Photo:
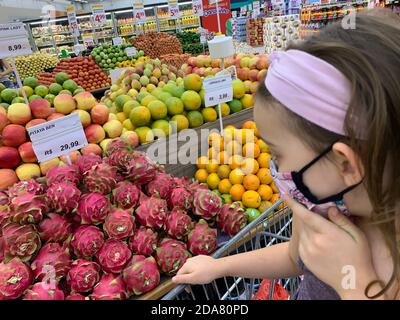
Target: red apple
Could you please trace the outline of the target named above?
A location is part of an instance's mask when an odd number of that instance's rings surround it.
[[[262,82],[265,78],[267,73],[267,69],[262,69],[264,70],[259,71],[257,78],[258,83],[259,82]]]
[[[26,130],[27,129],[34,126],[47,122],[45,119],[34,119],[32,120],[25,125]]]
[[[21,160],[17,149],[12,147],[0,147],[0,168],[5,168],[10,169],[15,168],[20,164]]]
[[[54,113],[48,117],[47,120],[48,121],[54,120],[60,118],[64,117],[66,115],[59,113]]]
[[[268,67],[268,59],[264,57],[262,57],[258,59],[256,66],[258,70],[260,70],[267,69]]]
[[[102,104],[97,104],[92,108],[91,113],[91,118],[93,123],[96,124],[102,125],[106,123],[108,121],[109,115],[109,111],[108,107]]]
[[[89,143],[99,143],[103,140],[105,139],[105,132],[102,126],[101,126],[97,124],[92,124],[85,128],[85,134]]]
[[[3,144],[6,146],[13,147],[17,147],[21,145],[23,143],[27,141],[26,132],[25,127],[15,124],[11,124],[6,126],[3,130],[2,134]]]
[[[45,99],[38,99],[31,101],[29,105],[33,114],[34,117],[37,118],[41,119],[45,119],[55,112],[55,108],[51,108],[51,105],[49,101]]]
[[[248,68],[237,68],[237,75],[239,79],[243,81],[248,80],[249,70]]]
[[[26,142],[19,146],[18,150],[23,162],[28,163],[36,163],[38,160],[35,154],[32,146],[32,142]]]
[[[6,114],[0,113],[0,133],[4,128],[9,122],[9,121]]]
[[[257,69],[254,69],[250,70],[248,75],[249,79],[250,80],[254,82],[258,80],[258,75],[259,71]]]
[[[19,181],[19,180],[14,170],[10,169],[0,169],[0,191],[2,191],[6,190],[13,185]]]
[[[81,151],[82,155],[95,154],[101,156],[102,156],[102,150],[100,146],[96,144],[88,144],[87,146],[81,149]]]

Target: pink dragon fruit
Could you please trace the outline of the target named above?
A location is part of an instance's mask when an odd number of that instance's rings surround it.
[[[135,232],[133,236],[129,240],[129,246],[133,253],[139,255],[149,256],[153,253],[157,246],[158,238],[157,233],[152,230],[142,226],[137,230]]]
[[[139,204],[142,203],[150,198],[151,197],[149,197],[144,193],[142,192],[140,193]]]
[[[191,210],[193,205],[193,196],[191,192],[186,188],[180,187],[173,189],[170,194],[168,203],[170,209],[176,208],[180,208],[187,211]]]
[[[95,165],[102,163],[102,159],[100,156],[93,154],[89,154],[87,155],[83,155],[78,158],[76,164],[78,166],[79,170],[82,175],[86,172],[88,171]]]
[[[212,191],[208,190],[199,190],[195,192],[194,199],[194,214],[199,216],[204,219],[209,220],[215,217],[219,212],[222,206],[222,201],[220,197]]]
[[[76,165],[72,165],[70,166],[61,166],[52,168],[48,171],[46,175],[47,181],[47,185],[50,186],[53,184],[58,183],[65,182],[69,182],[73,184],[78,185],[80,181],[81,177],[81,175],[79,169]]]
[[[3,262],[0,263],[0,300],[13,300],[19,298],[31,284],[33,280],[32,272],[28,265],[27,265],[17,258],[15,258],[7,263]]]
[[[129,237],[133,235],[136,227],[135,223],[135,219],[130,210],[125,210],[115,209],[110,212],[105,221],[103,228],[106,234],[109,238],[121,240],[125,240]]]
[[[82,196],[79,202],[77,210],[77,214],[82,218],[81,224],[92,224],[96,225],[100,224],[104,222],[108,214],[109,214],[111,205],[109,199],[101,193],[90,193]]]
[[[104,274],[94,288],[92,293],[91,298],[95,300],[127,300],[127,291],[123,280],[121,275]]]
[[[81,192],[75,185],[68,182],[62,182],[60,183],[53,183],[47,190],[46,195],[48,200],[49,206],[53,212],[58,213],[64,214],[68,214],[74,212],[78,206],[78,204],[81,194]]]
[[[18,182],[8,189],[8,194],[10,198],[13,198],[28,193],[36,195],[39,195],[44,193],[44,186],[36,181],[35,179],[29,179],[31,180],[22,181]]]
[[[217,229],[211,229],[208,224],[205,220],[201,219],[200,220],[189,234],[187,243],[190,252],[194,255],[209,255],[214,252],[217,247]]]
[[[129,163],[127,169],[127,176],[130,181],[134,183],[139,185],[143,185],[148,183],[154,179],[158,171],[158,167],[147,155],[143,155],[133,158]]]
[[[105,194],[106,195],[110,193],[115,188],[118,179],[117,174],[117,170],[116,168],[105,163],[101,163],[92,167],[89,171],[85,172],[83,182],[89,192]]]
[[[192,219],[187,215],[185,211],[179,208],[174,208],[171,212],[166,221],[165,226],[165,230],[167,231],[168,235],[179,240],[186,238],[186,237],[194,226]]]
[[[71,241],[71,245],[73,249],[76,256],[84,258],[89,259],[97,254],[103,245],[104,243],[104,235],[101,230],[97,227],[93,226],[84,226],[79,227],[75,232],[73,236]]]
[[[190,186],[193,182],[192,180],[186,177],[181,178],[177,177],[174,177],[175,184],[177,188],[189,188]]]
[[[108,273],[120,273],[131,258],[132,254],[127,244],[119,240],[110,239],[105,242],[103,246],[100,250],[97,255],[98,260],[104,271]]]
[[[160,269],[164,273],[169,276],[175,275],[184,264],[191,255],[187,248],[186,244],[180,241],[168,238],[164,238],[159,244],[156,250],[155,258]]]
[[[66,217],[57,214],[51,213],[46,216],[49,218],[44,219],[39,225],[38,229],[40,233],[40,237],[43,242],[57,242],[61,244],[71,235],[72,231],[72,225]]]
[[[189,190],[191,190],[193,194],[194,195],[197,191],[204,190],[209,190],[207,185],[202,183],[194,182],[189,186]]]
[[[175,182],[174,178],[170,175],[165,173],[161,173],[156,176],[147,186],[147,195],[150,196],[154,196],[163,199],[167,199],[175,186]]]
[[[83,293],[91,291],[94,286],[99,282],[100,277],[99,273],[100,271],[100,267],[97,263],[90,261],[82,259],[78,259],[72,263],[71,268],[68,273],[67,278],[67,282],[71,287],[74,292]]]
[[[89,298],[82,295],[78,293],[74,293],[70,294],[67,298],[66,296],[65,300],[90,300]]]
[[[0,206],[7,205],[9,205],[10,201],[9,197],[8,196],[5,192],[0,191]]]
[[[9,206],[3,205],[1,206],[0,207],[0,230],[3,230],[4,225],[5,225],[9,222],[10,222],[12,217],[12,213]]]
[[[119,182],[116,187],[113,191],[113,201],[114,205],[123,209],[129,209],[133,208],[136,209],[139,204],[139,202],[141,191],[137,186],[127,181]]]
[[[32,270],[34,274],[36,280],[41,281],[47,278],[57,281],[61,280],[68,272],[71,264],[69,250],[66,244],[62,247],[57,243],[46,243],[41,249],[38,253],[31,265]]]
[[[109,156],[116,151],[123,149],[127,149],[130,150],[130,146],[123,140],[120,138],[115,138],[108,143],[106,149],[106,155]]]
[[[232,236],[236,235],[240,230],[246,226],[247,222],[247,216],[245,210],[237,202],[232,204],[227,204],[223,205],[217,217],[217,224],[220,229],[229,235]]]
[[[39,223],[47,212],[48,207],[46,203],[46,199],[44,195],[36,195],[27,193],[12,199],[10,206],[12,213],[12,220],[22,225]]]
[[[34,255],[38,252],[41,246],[41,243],[39,235],[33,225],[28,225],[22,226],[18,224],[14,223],[8,223],[3,227],[2,232],[2,236],[4,251],[5,260],[9,260],[15,257],[19,258],[24,262],[30,261]]]
[[[115,150],[108,156],[107,161],[110,165],[114,166],[121,172],[126,172],[128,166],[130,162],[134,157],[134,154],[130,151],[126,149],[117,149],[119,150]]]
[[[141,203],[141,205],[137,208],[136,212],[136,216],[140,224],[144,226],[156,229],[161,229],[166,221],[168,214],[168,210],[167,203],[165,200],[153,197],[152,197],[147,200]]]
[[[58,286],[53,287],[51,284],[44,282],[41,282],[34,284],[32,288],[29,290],[27,290],[23,298],[23,300],[64,300],[64,292],[57,287]]]
[[[148,292],[157,287],[160,281],[160,274],[158,270],[157,263],[153,257],[147,257],[140,255],[135,255],[123,271],[122,276],[127,288],[129,292],[138,295]]]

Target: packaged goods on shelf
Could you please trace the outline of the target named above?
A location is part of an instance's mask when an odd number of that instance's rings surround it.
[[[254,51],[253,47],[249,46],[246,42],[242,42],[234,40],[233,39],[234,49],[235,47],[235,52],[236,54],[240,53],[245,54],[252,54]]]
[[[295,41],[300,39],[299,33],[300,23],[300,15],[288,15],[279,17],[267,18],[264,27],[264,34],[265,52],[270,53],[274,51],[284,50],[287,46],[290,41]]]
[[[247,43],[250,45],[255,47],[264,45],[263,34],[263,26],[265,22],[265,18],[251,18],[246,21],[247,34]]]
[[[232,19],[232,35],[233,39],[240,41],[246,41],[247,34],[246,31],[246,23],[247,19],[244,17],[240,17],[238,18]]]

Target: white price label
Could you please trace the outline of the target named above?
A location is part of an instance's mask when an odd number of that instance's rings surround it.
[[[129,68],[118,68],[116,69],[110,70],[110,75],[111,81],[113,85],[116,84],[116,81],[118,78],[122,73],[123,72]]]
[[[194,15],[201,16],[203,16],[204,12],[203,11],[203,7],[202,0],[193,0],[193,11]]]
[[[205,106],[208,107],[217,105],[221,103],[232,101],[233,97],[232,79],[230,74],[223,75],[217,76],[213,78],[204,79],[203,83],[204,87],[205,102]]]
[[[200,43],[202,44],[204,44],[208,41],[207,40],[206,36],[202,35],[200,37]]]
[[[237,12],[236,11],[232,11],[231,14],[231,15],[234,20],[237,16]]]
[[[73,114],[32,127],[27,129],[30,139],[31,139],[34,152],[40,162],[44,162],[60,156],[66,155],[73,151],[78,150],[88,145],[87,139],[80,121],[78,113],[73,113]]]
[[[67,7],[67,15],[69,23],[69,25],[73,35],[77,37],[80,35],[80,34],[76,17],[75,8],[74,6],[71,6]]]
[[[78,45],[74,45],[74,52],[76,56],[80,55],[81,52],[85,50],[85,46],[81,44],[76,44]]]
[[[230,75],[232,80],[238,79],[237,78],[237,73],[236,66],[231,66],[227,68],[217,73],[216,72],[216,76],[225,75]]]
[[[246,6],[242,6],[240,9],[240,15],[243,16],[241,15],[246,15]]]
[[[146,21],[145,9],[144,8],[143,1],[139,0],[137,2],[133,4],[133,13],[135,21],[135,22],[140,23],[145,23]]]
[[[94,45],[94,41],[93,34],[85,34],[87,35],[83,35],[82,38],[83,42],[86,47],[92,46]]]
[[[129,47],[125,49],[125,52],[128,57],[131,57],[137,54],[137,51],[135,47]]]
[[[106,24],[106,15],[105,10],[103,5],[93,5],[92,8],[93,18],[96,25],[102,25]]]
[[[117,37],[113,38],[113,44],[114,46],[118,46],[122,45],[122,38],[120,37]]]
[[[180,17],[180,13],[179,8],[177,1],[178,0],[172,0],[168,1],[168,8],[169,14],[171,18],[172,19],[176,19]]]
[[[0,59],[8,57],[30,54],[32,53],[31,46],[29,41],[28,36],[23,23],[12,23],[8,24],[0,24]]]

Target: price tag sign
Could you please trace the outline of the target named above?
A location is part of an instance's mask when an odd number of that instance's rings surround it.
[[[73,151],[78,150],[88,145],[87,139],[80,121],[78,113],[73,113],[73,114],[35,126],[27,129],[30,138],[32,142],[33,149],[37,157],[39,162],[44,162],[60,156],[66,155]]]
[[[260,13],[260,5],[259,1],[254,1],[253,4],[253,9],[254,17],[257,17]]]
[[[73,35],[77,37],[79,37],[80,33],[79,30],[74,6],[68,6],[67,9],[67,15],[69,23],[69,25]]]
[[[122,73],[123,72],[129,68],[118,68],[116,69],[110,70],[110,75],[111,81],[113,85],[116,84],[116,80],[119,78]]]
[[[237,12],[236,11],[232,11],[231,14],[231,15],[234,20],[237,16]]]
[[[203,11],[203,7],[202,0],[193,0],[193,5],[192,3],[193,9],[193,11],[194,15],[201,16],[203,16],[204,12]]]
[[[217,73],[216,72],[216,76],[225,75],[230,75],[232,80],[238,79],[237,78],[237,73],[236,66],[231,66],[227,68]]]
[[[223,75],[217,76],[213,78],[204,79],[203,83],[204,87],[205,101],[205,107],[209,107],[217,105],[221,103],[232,101],[233,97],[232,79],[230,74],[225,74]]]
[[[129,47],[125,49],[125,52],[128,57],[131,57],[137,54],[137,49],[134,47]]]
[[[89,33],[91,34],[86,34],[82,36],[82,38],[83,42],[86,47],[93,46],[94,44],[94,42],[93,33]]]
[[[93,18],[96,25],[102,25],[106,24],[106,15],[105,10],[103,5],[92,5],[92,8]]]
[[[240,15],[242,16],[246,15],[246,6],[242,6],[241,8],[240,6]]]
[[[25,27],[23,23],[9,23],[7,24],[0,24],[0,59],[16,56],[30,54],[32,53],[31,47]]]
[[[113,44],[114,46],[118,46],[122,45],[122,38],[120,37],[117,37],[113,38]]]
[[[180,13],[178,4],[177,0],[169,0],[168,3],[168,8],[169,14],[172,20],[173,19],[178,19],[180,17]]]
[[[146,21],[145,9],[144,8],[143,1],[141,0],[139,0],[133,4],[133,13],[135,21],[135,22],[140,23],[145,23]]]
[[[81,44],[76,44],[78,45],[74,45],[74,52],[76,56],[79,56],[81,52],[85,50],[85,46]]]

